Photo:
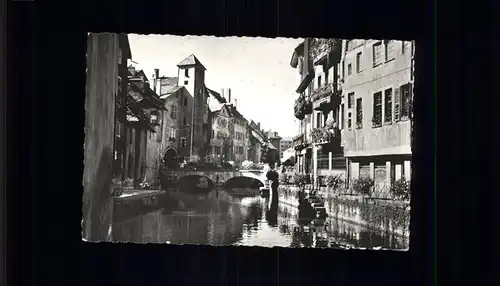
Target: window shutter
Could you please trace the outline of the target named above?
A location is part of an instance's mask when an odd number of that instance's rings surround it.
[[[408,97],[409,95],[408,102],[408,106],[409,104],[408,111],[408,117],[411,118],[412,118],[413,110],[413,100],[412,102],[413,96],[413,88],[412,83],[408,83]]]
[[[401,100],[400,96],[401,92],[400,91],[400,87],[396,87],[394,90],[394,118],[395,122],[396,122],[400,121],[401,105]]]

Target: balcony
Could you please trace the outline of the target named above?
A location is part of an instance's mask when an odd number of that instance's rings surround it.
[[[294,107],[294,114],[297,119],[302,120],[304,119],[306,115],[311,114],[313,110],[311,101],[305,98],[305,96],[301,95],[296,101]]]
[[[338,127],[326,126],[325,127],[313,129],[311,132],[312,141],[314,144],[321,145],[328,144],[336,142],[340,142],[340,130]]]
[[[296,151],[300,151],[310,146],[310,145],[304,133],[302,133],[292,138],[293,146]]]
[[[320,87],[312,92],[311,93],[310,97],[312,102],[318,101],[318,100],[329,97],[332,99],[336,98],[340,99],[341,95],[341,91],[338,84],[331,82]]]
[[[328,60],[331,62],[339,62],[341,53],[340,54],[342,39],[335,39],[314,38],[310,40],[310,48],[309,52],[310,56],[314,63],[318,62],[325,58],[329,58]]]

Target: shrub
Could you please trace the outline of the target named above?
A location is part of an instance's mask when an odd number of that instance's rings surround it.
[[[395,197],[404,200],[409,200],[411,195],[409,182],[407,182],[405,178],[402,178],[398,180],[391,183],[390,191],[394,196]]]
[[[252,161],[246,160],[242,162],[241,167],[246,170],[248,170],[253,169],[251,168],[255,165]]]
[[[331,175],[327,176],[324,180],[324,182],[328,187],[332,187],[333,189],[337,189],[343,185],[344,181],[343,176],[339,174],[335,174],[337,175]]]
[[[232,164],[232,168],[233,168],[237,170],[242,169],[242,167],[241,163],[237,162],[236,162]]]
[[[230,163],[226,162],[224,162],[221,164],[221,168],[224,169],[232,169],[233,167]]]
[[[292,176],[290,173],[284,172],[279,175],[279,180],[280,184],[286,185],[290,184],[291,180],[291,176]]]
[[[291,183],[298,186],[302,186],[308,183],[308,175],[306,175],[299,173],[294,173],[292,174]]]
[[[373,179],[369,178],[359,178],[355,180],[354,181],[352,186],[354,191],[360,194],[365,195],[370,195],[371,189],[374,185],[374,183]]]

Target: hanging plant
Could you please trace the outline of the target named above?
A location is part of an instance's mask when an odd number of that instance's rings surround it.
[[[373,127],[377,127],[381,126],[381,119],[382,119],[381,115],[377,114],[375,114],[372,118],[372,123]]]
[[[335,127],[336,123],[334,119],[330,117],[330,118],[327,119],[325,123],[325,127],[329,129],[333,129]]]
[[[370,195],[372,187],[374,186],[374,182],[373,179],[369,178],[359,178],[353,181],[353,190],[358,193],[364,195]]]
[[[394,197],[399,199],[408,201],[410,198],[410,186],[409,181],[408,183],[404,177],[396,181],[391,184],[390,191],[394,196]]]
[[[302,94],[296,101],[294,107],[294,114],[297,119],[302,120],[304,119],[306,114],[311,114],[313,110],[311,101],[306,99]]]
[[[324,128],[317,128],[312,130],[311,133],[312,141],[317,144],[324,143],[329,143],[333,142],[336,138],[339,138],[340,134],[340,130],[336,127],[331,128],[327,127],[322,127]]]
[[[312,130],[310,134],[311,134],[312,140],[314,143],[318,143],[322,141],[323,139],[323,130],[320,128],[316,128]]]
[[[329,187],[333,188],[335,190],[339,188],[344,182],[343,176],[338,174],[334,175],[330,175],[325,178],[325,184]]]
[[[313,60],[322,55],[328,54],[335,50],[340,48],[341,40],[339,39],[334,39],[314,38],[310,40],[310,55]]]

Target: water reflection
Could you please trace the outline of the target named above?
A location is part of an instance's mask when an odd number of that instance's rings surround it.
[[[113,225],[113,237],[115,241],[121,241],[155,243],[190,244],[237,245],[275,247],[341,247],[345,246],[356,247],[381,247],[391,249],[404,249],[408,247],[408,242],[396,236],[378,232],[338,220],[332,217],[325,219],[313,219],[303,214],[296,208],[278,202],[278,196],[273,194],[268,198],[261,198],[257,189],[244,189],[222,190],[218,189],[205,194],[191,195],[184,192],[173,192],[166,195],[169,207],[137,216],[130,220],[124,221],[116,221]]]

